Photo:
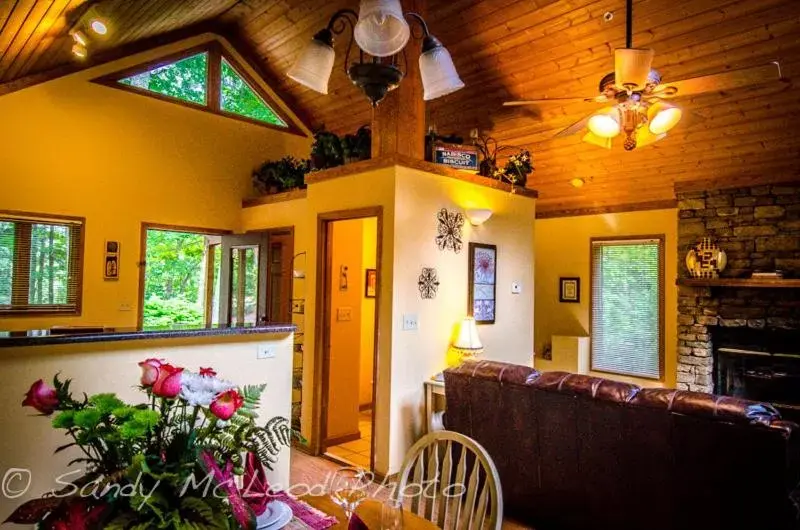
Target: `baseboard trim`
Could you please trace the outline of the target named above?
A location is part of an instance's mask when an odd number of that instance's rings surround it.
[[[338,445],[349,442],[361,439],[361,435],[360,431],[356,431],[356,432],[330,438],[326,439],[324,442],[325,448],[332,446]]]

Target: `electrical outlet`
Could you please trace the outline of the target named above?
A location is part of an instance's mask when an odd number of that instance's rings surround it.
[[[511,293],[514,294],[520,294],[522,290],[521,283],[516,281],[513,281],[511,285]]]
[[[403,330],[409,331],[418,330],[418,318],[417,314],[403,314]]]
[[[273,346],[267,345],[259,345],[257,352],[257,359],[265,359],[274,358],[276,354],[275,355],[275,350]]]
[[[132,311],[132,307],[131,304],[127,303],[121,303],[119,306],[119,311],[123,312],[127,312]]]
[[[337,309],[337,321],[341,322],[348,321],[352,320],[352,307],[342,307]]]

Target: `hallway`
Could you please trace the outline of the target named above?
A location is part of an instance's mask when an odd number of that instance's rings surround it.
[[[372,426],[371,411],[367,410],[359,412],[359,431],[361,435],[360,439],[332,446],[327,449],[326,455],[339,461],[359,467],[368,470],[370,469],[370,460],[372,440]]]

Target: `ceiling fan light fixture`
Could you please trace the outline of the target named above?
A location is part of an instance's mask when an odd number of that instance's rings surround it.
[[[618,116],[616,114],[616,110],[605,113],[594,114],[588,121],[587,126],[591,133],[597,136],[597,137],[610,139],[616,137],[620,132],[620,125]]]
[[[311,41],[303,50],[297,60],[287,72],[288,77],[313,90],[322,94],[328,94],[328,85],[335,59],[335,53],[333,47],[333,39],[331,31],[327,29],[323,29],[316,34]]]
[[[400,0],[361,0],[359,10],[358,20],[355,26],[354,33],[355,41],[362,50],[375,57],[389,57],[401,51],[409,41],[411,34],[410,28],[403,13]]]
[[[427,35],[423,42],[422,52],[419,58],[420,75],[424,90],[423,99],[429,101],[441,97],[459,90],[465,86],[457,72],[451,56],[447,49],[435,37]]]
[[[636,148],[641,148],[653,144],[666,137],[668,135],[665,133],[656,134],[650,131],[648,127],[642,127],[637,130],[635,134],[636,144]]]
[[[665,133],[672,129],[680,120],[682,116],[682,111],[679,107],[662,102],[654,103],[648,110],[649,131],[657,136]]]
[[[646,87],[650,73],[655,50],[648,49],[624,48],[615,50],[615,83],[618,87],[630,90],[642,90]]]

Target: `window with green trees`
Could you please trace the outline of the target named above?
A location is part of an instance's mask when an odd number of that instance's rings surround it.
[[[81,255],[83,232],[83,220],[75,218],[55,218],[31,214],[27,215],[0,215],[0,313],[23,313],[64,312],[74,314],[80,312]]]
[[[143,318],[143,326],[148,327],[195,327],[204,325],[206,316],[206,277],[206,264],[209,259],[209,252],[213,252],[218,248],[209,244],[209,236],[203,234],[157,229],[147,229],[146,236]],[[215,270],[211,281],[219,282],[219,275]],[[214,285],[211,293],[218,292],[218,285]],[[219,264],[219,259],[211,259],[210,263]]]
[[[593,240],[591,246],[592,257],[591,328],[591,364],[593,370],[646,378],[661,379],[663,372],[663,287],[663,237],[652,238],[603,240]]]
[[[115,74],[102,77],[96,81],[112,86],[132,90],[142,94],[168,98],[197,105],[201,109],[231,117],[237,117],[281,128],[289,128],[288,120],[269,104],[270,98],[262,88],[250,81],[236,61],[230,57],[220,44],[212,42],[171,59],[166,58]]]

